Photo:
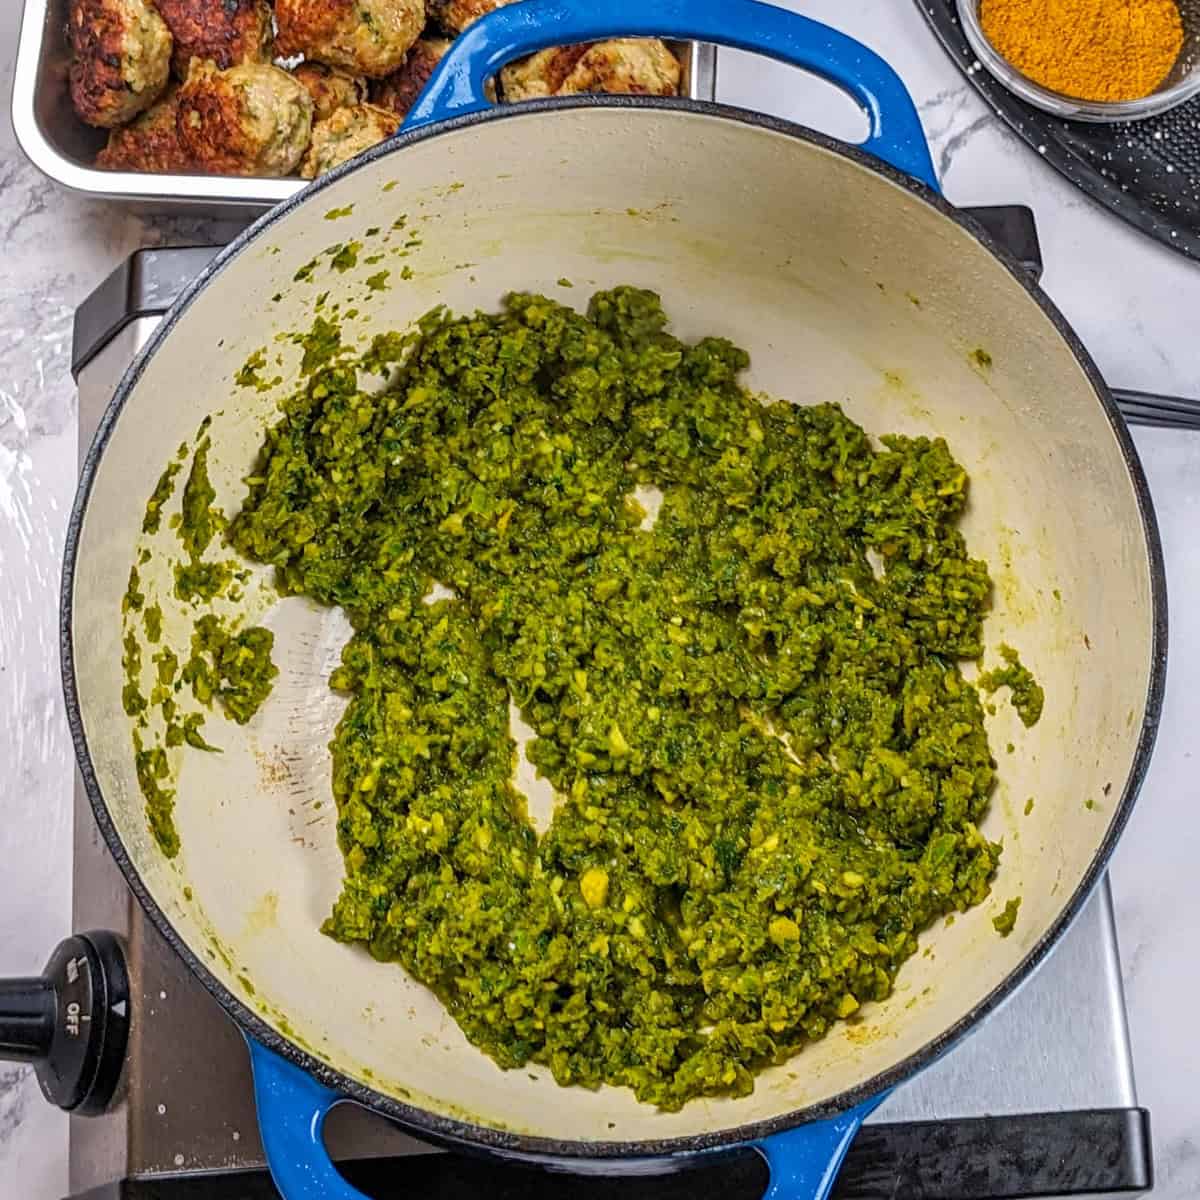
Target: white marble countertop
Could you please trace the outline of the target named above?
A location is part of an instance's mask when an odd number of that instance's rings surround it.
[[[5,974],[38,972],[52,945],[68,931],[72,753],[60,696],[55,614],[63,534],[75,480],[75,396],[68,368],[72,308],[125,256],[138,246],[211,240],[215,231],[204,222],[145,218],[66,195],[45,182],[21,157],[6,119],[0,129],[0,663],[0,968]],[[1112,869],[1140,1100],[1152,1112],[1158,1180],[1154,1196],[1182,1200],[1200,1196],[1200,1044],[1192,1020],[1193,995],[1200,986],[1200,875],[1194,856],[1200,837],[1200,790],[1189,737],[1200,715],[1190,682],[1200,676],[1200,483],[1200,434],[1139,430],[1136,438],[1149,476],[1164,539],[1171,601],[1171,657],[1165,714],[1152,769]],[[792,6],[858,36],[890,59],[917,100],[948,198],[959,204],[1023,202],[1036,212],[1046,265],[1044,283],[1114,385],[1200,397],[1200,266],[1172,254],[1094,206],[1004,128],[957,73],[912,5],[898,0],[792,0]],[[0,1065],[0,1195],[27,1200],[59,1200],[66,1191],[66,1119],[44,1103],[29,1072]],[[778,113],[842,136],[858,136],[859,117],[831,90],[771,64],[726,53],[720,63],[721,99]],[[18,6],[7,3],[0,14],[0,95],[10,95]]]

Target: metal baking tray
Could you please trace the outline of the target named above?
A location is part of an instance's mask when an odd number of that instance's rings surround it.
[[[66,34],[67,0],[25,0],[13,84],[12,119],[18,142],[31,162],[52,181],[79,194],[122,202],[150,212],[201,212],[209,216],[249,216],[294,195],[305,183],[297,178],[275,179],[204,175],[158,175],[146,173],[102,171],[92,165],[108,134],[85,125],[75,114],[69,96],[68,78],[70,55]],[[695,43],[670,43],[684,67],[683,92],[692,99],[714,100],[716,51],[714,46]]]

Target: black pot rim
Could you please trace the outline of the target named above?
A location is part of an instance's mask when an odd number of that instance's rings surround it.
[[[1129,432],[1094,361],[1063,316],[1015,260],[976,223],[949,204],[938,192],[856,147],[783,119],[706,102],[685,99],[598,95],[535,101],[473,113],[402,134],[329,173],[255,222],[211,261],[184,291],[118,385],[84,461],[66,535],[59,631],[66,711],[81,773],[98,827],[128,883],[154,926],[236,1024],[266,1047],[305,1070],[325,1086],[392,1119],[417,1136],[441,1144],[581,1169],[598,1161],[660,1159],[752,1143],[804,1123],[827,1118],[893,1088],[936,1059],[1015,991],[1032,973],[1076,917],[1100,879],[1129,816],[1147,770],[1159,724],[1165,687],[1167,640],[1167,598],[1162,549],[1148,485]],[[698,1135],[633,1141],[583,1141],[526,1135],[431,1112],[378,1092],[314,1057],[268,1025],[209,971],[201,957],[184,942],[149,892],[118,833],[100,791],[83,728],[75,670],[72,627],[75,571],[83,521],[99,464],[123,406],[148,362],[202,289],[238,254],[301,204],[314,202],[321,191],[363,166],[444,133],[495,120],[518,120],[553,109],[609,108],[679,111],[770,130],[840,155],[904,188],[973,236],[1007,269],[1060,334],[1092,385],[1118,443],[1138,506],[1146,545],[1151,590],[1152,646],[1145,715],[1131,766],[1108,829],[1074,894],[1017,968],[971,1010],[927,1044],[892,1067],[823,1102],[767,1119]]]

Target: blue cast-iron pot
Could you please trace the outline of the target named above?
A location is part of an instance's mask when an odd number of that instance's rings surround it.
[[[1161,554],[1144,480],[1128,435],[1090,358],[1032,279],[976,225],[942,200],[918,116],[900,80],[876,54],[834,30],[754,0],[533,0],[504,7],[467,29],[438,68],[398,137],[322,179],[242,234],[187,290],[120,385],[88,457],[70,527],[63,597],[64,678],[79,760],[100,828],[153,923],[248,1035],[264,1150],[286,1200],[363,1200],[334,1168],[321,1140],[325,1115],[346,1098],[371,1107],[429,1142],[577,1171],[670,1170],[735,1147],[756,1146],[771,1167],[770,1197],[826,1198],[859,1125],[896,1085],[938,1057],[1027,978],[1079,910],[1111,854],[1146,768],[1161,705],[1167,632]],[[565,276],[583,288],[627,281],[657,288],[684,336],[724,333],[752,351],[754,385],[796,401],[837,400],[870,430],[944,433],[972,475],[973,504],[963,527],[974,549],[1000,568],[988,642],[1014,641],[1047,688],[1044,721],[1028,733],[998,712],[992,739],[1014,741],[984,833],[1007,841],[995,900],[926,937],[931,954],[909,962],[892,997],[760,1077],[753,1097],[691,1103],[678,1115],[653,1112],[619,1090],[558,1089],[542,1070],[503,1072],[467,1043],[435,1000],[404,975],[316,932],[340,881],[324,748],[335,720],[324,681],[345,629],[285,603],[268,612],[284,662],[276,698],[250,727],[222,730],[223,753],[183,763],[176,803],[184,851],[168,864],[147,834],[122,711],[118,616],[146,499],[165,460],[213,412],[211,465],[220,500],[230,509],[277,397],[235,390],[232,379],[250,353],[308,325],[317,292],[361,310],[362,330],[403,327],[434,304],[490,308],[511,288],[554,291]],[[821,76],[852,95],[869,115],[870,136],[855,148],[780,120],[683,100],[593,96],[493,108],[483,87],[504,64],[540,48],[616,36],[684,38],[753,50]],[[331,273],[324,251],[403,225],[409,280],[363,294],[373,264]],[[989,921],[1001,901],[1020,892],[1024,900],[1013,936],[999,939]],[[1027,795],[1039,797],[1035,818],[1016,816]]]

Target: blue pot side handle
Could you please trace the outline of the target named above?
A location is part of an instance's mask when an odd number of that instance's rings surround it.
[[[272,1179],[284,1200],[370,1200],[346,1181],[335,1168],[323,1142],[323,1124],[330,1110],[344,1098],[252,1038],[248,1037],[261,1139]]]
[[[413,130],[428,123],[486,109],[485,82],[514,59],[548,47],[619,37],[655,37],[708,42],[758,53],[811,72],[842,89],[858,102],[869,118],[870,131],[861,148],[937,191],[938,185],[925,136],[915,106],[898,76],[878,54],[842,33],[798,14],[753,0],[551,0],[526,0],[497,9],[459,34],[410,111],[402,129]]]
[[[762,1200],[828,1200],[849,1148],[864,1120],[887,1096],[883,1093],[827,1120],[812,1122],[770,1137],[757,1144],[757,1148],[766,1160],[770,1171],[770,1182]]]
[[[370,1200],[348,1183],[335,1168],[323,1141],[323,1124],[329,1112],[343,1097],[247,1035],[261,1138],[270,1174],[283,1200]],[[884,1092],[833,1118],[809,1123],[762,1140],[756,1147],[769,1164],[770,1183],[763,1200],[827,1200],[850,1145],[864,1120],[887,1097]]]

